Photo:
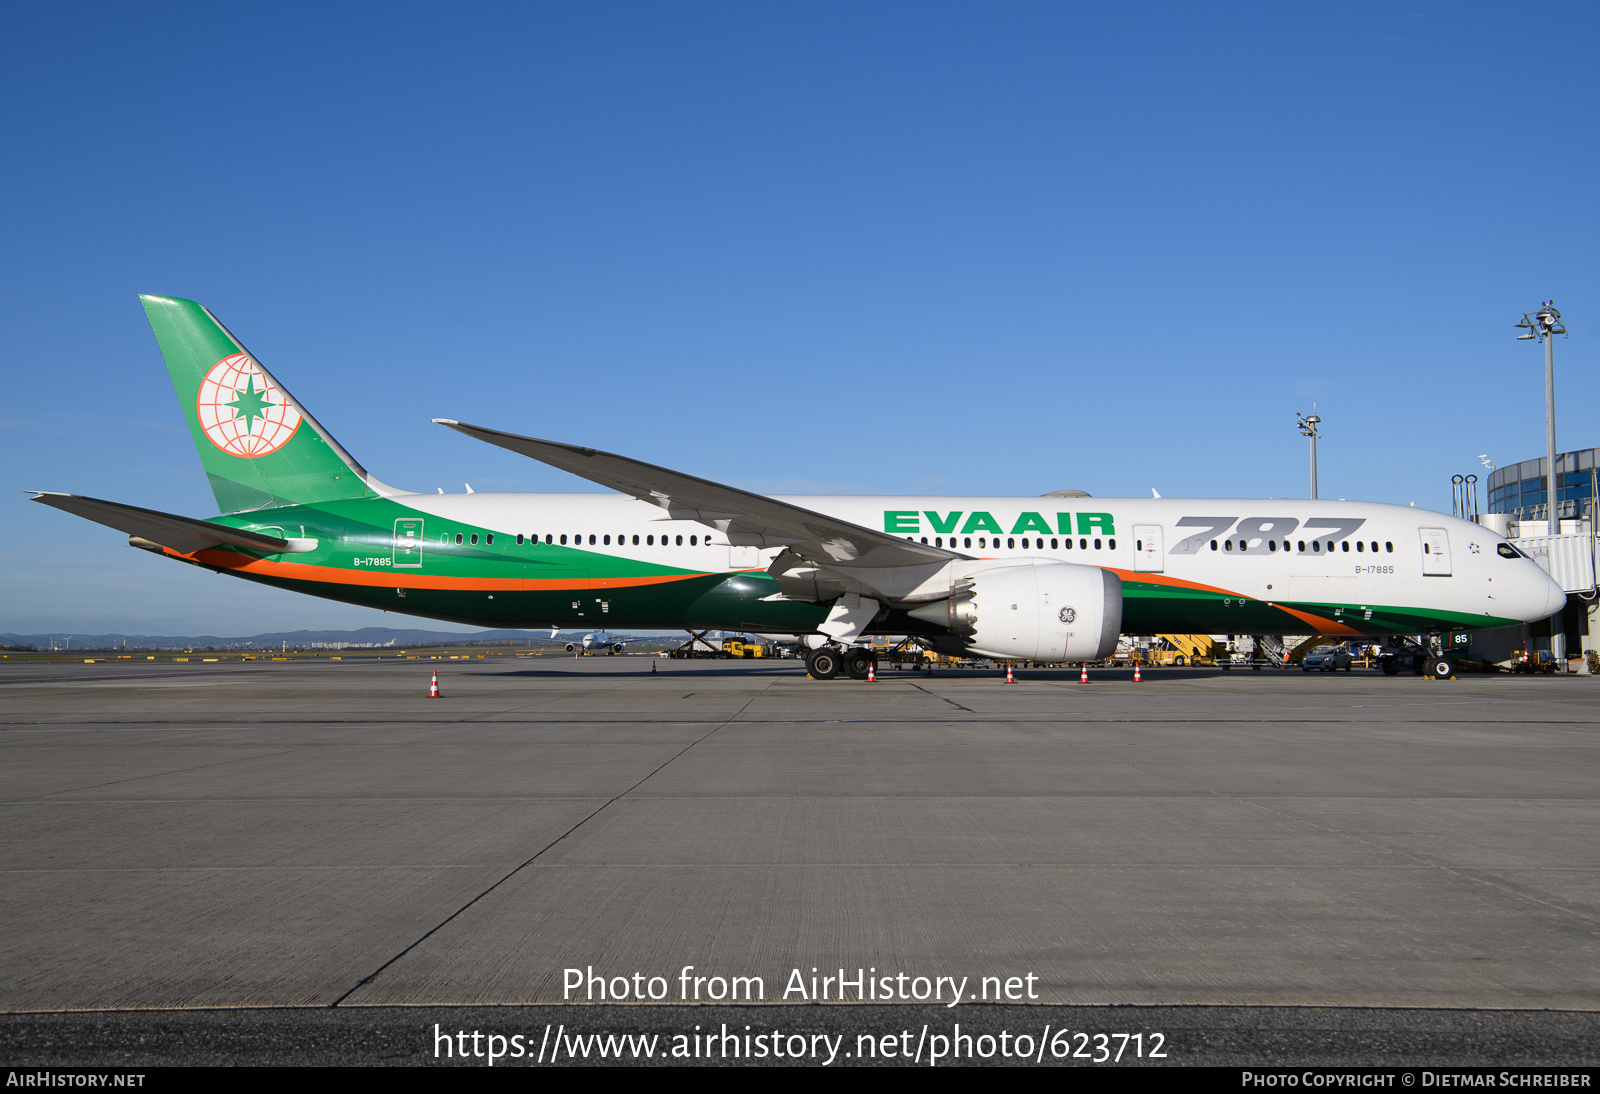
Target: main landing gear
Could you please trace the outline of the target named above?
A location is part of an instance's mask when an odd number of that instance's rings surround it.
[[[832,646],[824,646],[807,653],[806,664],[808,674],[815,679],[822,680],[833,679],[842,672],[852,679],[866,680],[875,662],[872,652],[859,646],[842,651]]]

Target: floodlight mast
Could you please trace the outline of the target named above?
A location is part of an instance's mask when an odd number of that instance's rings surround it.
[[[1546,513],[1548,535],[1560,534],[1559,501],[1556,464],[1555,406],[1553,372],[1553,337],[1558,334],[1567,338],[1568,333],[1562,322],[1561,314],[1553,305],[1553,301],[1546,301],[1537,312],[1525,313],[1522,322],[1515,326],[1519,329],[1525,329],[1525,333],[1518,335],[1518,340],[1536,340],[1542,342],[1545,348],[1546,413],[1547,423]]]
[[[1314,404],[1312,415],[1307,416],[1297,412],[1297,424],[1300,432],[1310,440],[1310,500],[1318,499],[1318,480],[1317,441],[1320,436],[1319,426],[1322,419],[1316,413],[1316,404]]]

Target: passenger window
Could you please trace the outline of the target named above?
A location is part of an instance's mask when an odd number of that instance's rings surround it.
[[[640,537],[637,535],[632,535],[632,545],[639,545],[640,541]]]
[[[524,542],[524,534],[518,533],[516,539],[517,545],[522,545]]]
[[[1303,553],[1306,549],[1305,541],[1298,541],[1298,551]]]
[[[477,533],[472,533],[469,538],[471,545],[476,545],[479,537]]]
[[[1233,551],[1233,545],[1231,539],[1225,541],[1224,547],[1226,551]]]
[[[1365,548],[1364,547],[1364,543],[1361,541],[1356,541],[1356,550],[1359,552],[1363,552]]]
[[[683,545],[683,538],[680,534],[676,538],[676,543],[675,545],[679,546]]]
[[[1385,541],[1385,553],[1393,553],[1393,546],[1391,541]]]
[[[1052,551],[1059,549],[1059,541],[1053,537],[1050,542]]]
[[[545,539],[545,544],[551,544],[553,539],[553,534],[546,534]]]
[[[1015,549],[1015,540],[1008,538],[1006,544],[1008,549]]]
[[[1320,552],[1321,548],[1320,541],[1312,541],[1312,546],[1313,552]]]
[[[646,535],[646,545],[654,546],[654,539],[653,535]]]
[[[596,545],[596,536],[593,534],[589,534],[589,545]]]
[[[1079,543],[1079,548],[1086,550],[1088,549],[1088,542],[1087,538],[1080,538]]]
[[[920,538],[921,544],[926,545],[928,541],[926,536]]]
[[[1343,552],[1348,553],[1350,549],[1349,541],[1341,541],[1341,548]]]
[[[457,533],[455,536],[455,543],[459,545],[463,543],[464,537],[462,533]]]
[[[560,539],[560,545],[567,545],[568,538],[566,534],[561,534]]]
[[[936,537],[934,546],[938,547],[942,547],[942,538]]]
[[[690,546],[697,546],[697,536],[691,534],[690,539]]]
[[[1210,540],[1210,548],[1213,552],[1218,550],[1218,541],[1214,540]]]
[[[1277,548],[1276,540],[1269,540],[1268,542],[1269,552],[1276,552]]]
[[[610,535],[605,535],[603,538],[603,545],[610,545],[610,541],[611,539]]]
[[[488,533],[486,536],[486,544],[493,545],[494,537],[493,533]]]
[[[970,537],[966,537],[963,542],[965,547],[970,548],[972,545]]]
[[[1108,540],[1108,548],[1111,550],[1116,550],[1116,541],[1114,538]]]

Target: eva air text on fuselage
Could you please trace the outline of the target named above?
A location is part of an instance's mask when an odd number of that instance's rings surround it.
[[[922,521],[926,519],[928,531],[940,534],[964,534],[982,533],[997,534],[1094,535],[1115,536],[1116,531],[1112,514],[1101,512],[1082,512],[1076,514],[1076,526],[1074,530],[1074,513],[1056,512],[1054,527],[1041,512],[1023,511],[1013,522],[1008,531],[989,511],[967,511],[954,510],[944,514],[931,510],[885,510],[883,531],[896,534],[918,534],[924,531]]]

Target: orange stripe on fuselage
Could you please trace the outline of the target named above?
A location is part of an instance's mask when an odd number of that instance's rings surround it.
[[[568,579],[442,577],[408,573],[390,568],[378,570],[351,570],[249,557],[227,551],[206,549],[187,555],[165,548],[170,557],[193,560],[220,569],[259,576],[324,584],[368,587],[426,589],[453,591],[550,591],[581,589],[638,587],[692,579],[711,575],[694,573],[640,577],[590,577],[578,580]]]
[[[1124,581],[1189,589],[1245,599],[1242,594],[1227,589],[1171,577],[1161,574],[1131,571],[1107,567]],[[1288,607],[1276,602],[1262,600],[1269,606],[1285,612],[1314,628],[1319,633],[1332,634],[1361,635],[1361,631],[1327,617]]]

